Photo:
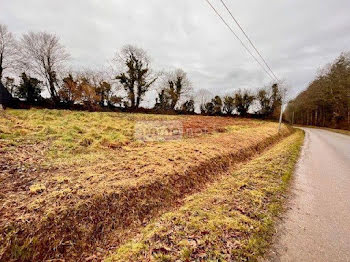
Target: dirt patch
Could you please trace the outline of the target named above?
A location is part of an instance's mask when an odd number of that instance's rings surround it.
[[[232,126],[239,127],[250,127],[262,125],[264,123],[261,121],[252,121],[248,119],[233,118],[227,117],[219,117],[205,116],[207,117],[199,116],[189,116],[182,120],[181,120],[183,125],[184,133],[186,137],[191,137],[215,132],[224,133],[228,131],[228,127]]]

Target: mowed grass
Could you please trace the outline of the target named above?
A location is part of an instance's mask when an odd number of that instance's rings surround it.
[[[231,166],[246,160],[292,132],[287,126],[283,126],[281,134],[277,133],[278,124],[270,122],[219,117],[149,115],[142,114],[77,112],[53,110],[7,110],[0,115],[0,179],[2,186],[0,193],[2,204],[0,223],[0,258],[19,260],[36,260],[62,258],[73,261],[89,255],[97,246],[101,249],[117,246],[125,241],[145,223],[157,215],[174,206],[184,197],[200,190],[209,183],[217,180]],[[136,122],[145,120],[179,120],[188,131],[192,128],[206,131],[196,135],[185,136],[179,141],[139,142],[134,137],[134,129]]]
[[[273,232],[274,220],[281,211],[285,192],[287,188],[303,142],[303,133],[298,131],[261,156],[234,172],[228,177],[219,181],[204,191],[186,198],[184,205],[177,211],[167,213],[146,227],[138,237],[122,246],[111,256],[106,261],[217,261],[256,261],[262,256],[269,245]]]

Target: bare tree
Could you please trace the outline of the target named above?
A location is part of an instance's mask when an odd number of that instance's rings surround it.
[[[150,67],[150,59],[146,52],[142,49],[131,45],[126,45],[117,54],[114,60],[117,66],[117,74],[115,78],[127,93],[127,95],[129,102],[129,106],[133,109],[138,108],[145,94],[151,87],[157,79],[157,75],[153,73]]]
[[[165,108],[173,110],[182,102],[186,101],[192,94],[193,88],[192,90],[192,85],[186,73],[182,69],[178,69],[174,71],[164,74],[165,76],[160,87],[159,100],[163,95],[165,99]]]
[[[11,77],[5,77],[4,85],[9,92],[13,97],[15,89],[16,88],[15,79]]]
[[[224,97],[223,104],[223,109],[224,113],[228,115],[232,115],[233,112],[235,108],[235,101],[234,97],[230,96],[228,96],[228,95]]]
[[[63,70],[64,64],[68,59],[69,55],[64,46],[60,43],[59,38],[55,35],[44,32],[35,33],[31,32],[30,33],[24,34],[20,43],[20,62],[23,68],[41,77],[45,81],[52,99],[55,103],[59,103],[58,86],[58,74]]]
[[[7,26],[5,25],[0,24],[0,81],[2,81],[4,71],[7,69],[13,68],[16,56],[16,42],[11,32],[9,32]]]
[[[207,103],[210,102],[210,101],[213,96],[213,94],[209,91],[206,89],[201,89],[196,92],[195,97],[196,98],[195,102],[198,108],[202,111],[201,109],[204,108]]]

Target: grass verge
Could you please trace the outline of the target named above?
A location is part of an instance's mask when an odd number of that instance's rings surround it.
[[[294,126],[299,127],[312,128],[325,130],[337,133],[350,136],[350,130],[338,129],[324,127],[314,126],[306,126],[300,125],[296,125]]]
[[[335,129],[329,128],[322,128],[322,129],[337,133],[350,136],[350,130]]]
[[[164,214],[160,219],[148,225],[137,238],[118,248],[115,253],[105,260],[109,262],[114,261],[255,261],[265,252],[269,245],[274,231],[274,218],[283,210],[283,199],[299,155],[304,136],[301,130],[293,134],[259,157],[221,181],[216,183],[203,192],[191,196],[187,198],[184,205],[177,211]]]

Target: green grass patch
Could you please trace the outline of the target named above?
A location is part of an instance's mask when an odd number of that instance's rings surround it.
[[[32,110],[12,110],[10,109],[3,112],[0,116],[0,142],[6,145],[29,144],[48,143],[48,150],[46,155],[49,160],[76,158],[89,154],[95,154],[98,150],[102,151],[107,148],[116,148],[126,144],[134,140],[134,126],[136,121],[149,120],[169,120],[174,119],[178,116],[151,115],[141,114],[130,114],[110,112],[78,112],[66,110],[30,109]]]

